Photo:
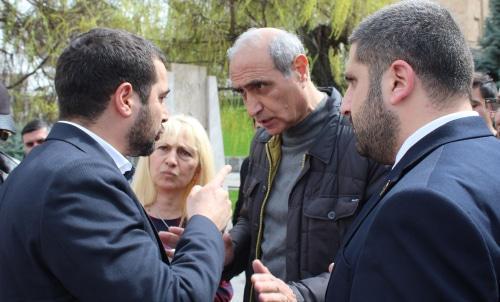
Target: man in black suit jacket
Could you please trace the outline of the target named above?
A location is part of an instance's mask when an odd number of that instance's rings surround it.
[[[472,56],[461,32],[448,11],[431,2],[421,1],[403,1],[381,10],[363,21],[350,37],[351,48],[345,74],[349,85],[341,108],[344,114],[350,114],[358,139],[358,150],[380,162],[394,164],[381,191],[367,202],[347,233],[341,249],[337,254],[325,301],[338,302],[357,301],[499,301],[500,297],[500,185],[500,144],[473,110],[469,102],[473,69]]]
[[[5,183],[0,192],[0,301],[212,301],[221,275],[224,255],[221,231],[230,218],[230,204],[227,194],[221,187],[227,167],[207,186],[194,188],[187,200],[188,222],[172,262],[169,262],[157,233],[131,190],[123,174],[132,167],[123,155],[142,156],[150,154],[161,131],[161,124],[167,117],[164,100],[169,91],[163,55],[153,44],[142,38],[120,30],[94,29],[75,38],[58,59],[55,82],[60,109],[60,122],[56,123],[44,144],[31,152]]]

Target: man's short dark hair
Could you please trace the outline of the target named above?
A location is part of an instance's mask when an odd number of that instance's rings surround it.
[[[48,125],[42,120],[38,119],[34,119],[27,123],[23,128],[21,132],[21,135],[28,133],[44,128],[48,128]]]
[[[56,69],[55,84],[59,105],[61,119],[78,118],[83,118],[89,121],[93,121],[99,117],[107,106],[111,96],[118,86],[124,82],[130,82],[143,103],[146,104],[153,84],[157,81],[154,60],[157,59],[165,63],[165,58],[159,49],[149,41],[143,38],[122,30],[103,28],[97,28],[77,36],[63,52],[58,60]]]
[[[444,102],[454,95],[466,96],[470,94],[470,85],[472,81],[473,65],[472,55],[458,26],[448,11],[437,4],[425,1],[402,1],[384,8],[362,21],[349,38],[349,42],[357,45],[356,58],[359,62],[368,65],[372,79],[378,77],[396,60],[400,59],[410,64],[421,80],[429,96],[437,106],[445,106]]]
[[[480,93],[483,98],[491,102],[496,102],[498,90],[495,83],[491,77],[486,74],[479,72],[475,72],[474,74],[472,87],[475,88],[479,88]]]

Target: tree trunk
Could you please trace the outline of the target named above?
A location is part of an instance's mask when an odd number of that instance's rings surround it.
[[[311,76],[312,80],[316,85],[321,87],[338,86],[333,77],[330,65],[330,60],[328,54],[329,49],[331,46],[331,28],[327,25],[320,25],[315,28],[306,32],[302,29],[300,30],[304,44],[307,49],[312,62],[311,62]]]

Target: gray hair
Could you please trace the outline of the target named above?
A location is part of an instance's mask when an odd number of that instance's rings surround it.
[[[278,70],[285,76],[290,76],[292,71],[292,63],[296,56],[301,54],[305,54],[304,46],[298,36],[284,30],[278,29],[279,33],[272,38],[268,46],[268,50],[275,67]],[[262,41],[262,32],[257,29],[259,28],[250,28],[239,36],[231,48],[228,48],[227,55],[230,62],[233,58],[242,48],[256,46],[259,41]]]
[[[421,1],[404,1],[385,7],[362,21],[349,38],[349,43],[357,45],[356,59],[370,68],[370,77],[380,77],[393,61],[400,59],[410,64],[420,78],[429,96],[436,106],[445,106],[446,101],[452,96],[469,95],[473,71],[473,64],[472,55],[463,35],[453,18],[447,10],[434,3],[420,0]]]

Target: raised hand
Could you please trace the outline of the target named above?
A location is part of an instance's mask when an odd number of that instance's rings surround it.
[[[180,227],[169,227],[168,231],[160,231],[159,233],[159,237],[162,242],[164,248],[169,258],[173,258],[177,244],[179,241],[184,231],[184,228]]]
[[[231,170],[231,166],[227,165],[221,169],[214,179],[202,187],[198,185],[194,186],[187,199],[186,209],[188,220],[194,215],[202,215],[212,220],[219,230],[223,230],[231,217],[231,203],[228,196],[228,192],[222,188],[225,178]]]
[[[295,295],[290,287],[284,282],[280,279],[271,274],[271,273],[266,266],[264,266],[260,260],[254,260],[252,264],[254,272],[251,278],[252,283],[257,296],[258,296],[258,301],[263,302],[293,302],[297,301]]]

